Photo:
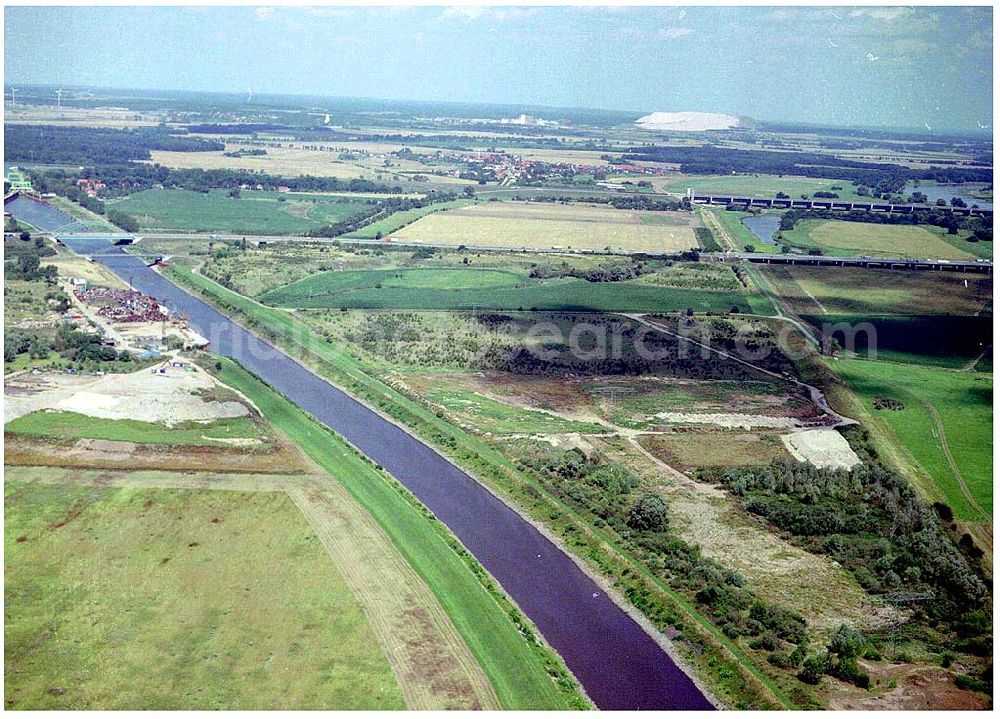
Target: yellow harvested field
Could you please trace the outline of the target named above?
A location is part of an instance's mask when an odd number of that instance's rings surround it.
[[[472,181],[452,176],[442,176],[431,174],[433,168],[416,161],[391,158],[391,167],[386,167],[381,158],[369,156],[351,162],[339,160],[341,149],[321,150],[296,147],[266,147],[266,156],[226,157],[222,151],[196,152],[151,151],[151,162],[173,168],[238,169],[264,172],[268,174],[290,176],[305,175],[351,179],[357,178],[388,183],[411,180],[414,175],[426,176],[429,182],[462,185],[476,184]],[[242,145],[227,143],[225,151],[229,152],[247,148]]]
[[[171,168],[240,169],[259,171],[274,175],[311,175],[316,177],[357,178],[375,180],[377,173],[354,164],[336,160],[339,153],[299,148],[268,148],[266,156],[225,157],[222,151],[194,152],[151,151],[151,161]],[[226,151],[238,150],[240,146],[227,144]]]
[[[126,110],[72,108],[58,108],[54,106],[39,106],[23,105],[13,109],[6,109],[4,122],[10,124],[38,125],[36,124],[117,128],[155,126],[162,120],[160,116],[142,112]]]
[[[696,220],[686,213],[644,213],[598,206],[509,202],[497,203],[491,202],[428,215],[392,235],[400,240],[434,243],[506,248],[569,249],[601,251],[609,247],[614,250],[631,252],[670,253],[698,247],[694,232]],[[655,224],[644,222],[644,218],[655,218]]]

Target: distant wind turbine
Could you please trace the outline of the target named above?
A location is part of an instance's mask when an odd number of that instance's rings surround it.
[[[248,94],[247,103],[249,103],[252,101],[253,93],[252,87],[248,88]]]
[[[11,95],[11,108],[15,107],[16,103],[15,95],[18,90],[17,89],[12,87],[10,91]]]
[[[61,109],[61,98],[63,91],[62,87],[56,91],[57,97],[57,107]]]

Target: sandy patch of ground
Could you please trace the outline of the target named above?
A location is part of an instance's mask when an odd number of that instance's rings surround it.
[[[54,409],[108,419],[129,419],[150,422],[161,422],[170,425],[189,420],[209,420],[247,415],[250,411],[243,403],[231,401],[205,401],[198,394],[215,386],[215,380],[195,365],[185,362],[185,368],[167,367],[164,375],[149,368],[123,375],[112,374],[90,378],[54,373],[43,373],[39,375],[23,375],[5,384],[5,423],[36,410]]]
[[[624,446],[613,440],[607,441],[594,438],[597,448],[638,472],[648,487],[667,496],[671,523],[685,541],[700,547],[704,555],[742,574],[750,588],[762,597],[799,612],[806,617],[811,631],[822,641],[842,622],[864,629],[881,627],[895,620],[894,609],[875,605],[847,571],[828,558],[811,554],[752,522],[727,493],[718,487],[697,481],[658,459],[633,440]]]
[[[72,277],[85,279],[92,285],[121,289],[128,287],[119,277],[96,262],[90,261],[82,257],[70,256],[59,256],[45,259],[45,264],[56,265],[58,276],[68,278]]]
[[[834,631],[842,622],[865,629],[875,629],[886,626],[893,618],[892,609],[874,605],[859,585],[835,562],[808,552],[786,542],[776,535],[748,524],[730,498],[680,488],[670,493],[669,508],[682,537],[700,546],[704,555],[738,571],[749,580],[758,594],[792,608],[809,618],[811,629]]]
[[[797,427],[799,424],[796,419],[788,417],[776,417],[761,415],[726,413],[695,413],[663,412],[652,416],[668,422],[677,423],[711,424],[727,428],[741,428],[745,429],[760,428],[773,428],[780,429]]]
[[[585,456],[589,457],[594,453],[595,449],[593,445],[585,440],[579,433],[569,433],[567,434],[546,434],[524,435],[511,435],[508,439],[515,439],[528,438],[546,442],[552,446],[563,450],[578,449],[583,452]]]
[[[849,469],[860,463],[860,460],[847,441],[839,432],[831,429],[814,429],[783,435],[781,438],[789,452],[799,461],[812,463],[815,467],[835,469]]]
[[[911,664],[887,665],[861,664],[883,686],[888,686],[893,679],[897,685],[888,691],[870,693],[839,681],[827,679],[830,696],[828,709],[836,711],[866,711],[973,710],[984,710],[988,708],[988,702],[985,696],[958,688],[954,683],[954,674],[939,667],[917,666]]]

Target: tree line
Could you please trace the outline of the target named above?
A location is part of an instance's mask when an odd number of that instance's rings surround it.
[[[357,178],[349,180],[312,176],[284,177],[246,170],[226,169],[170,168],[157,164],[124,163],[91,165],[76,173],[59,169],[27,170],[35,188],[41,192],[56,191],[55,186],[69,182],[74,185],[77,178],[91,179],[105,183],[107,187],[101,193],[106,197],[121,197],[152,188],[185,189],[200,192],[207,192],[212,189],[236,189],[246,185],[272,191],[282,187],[301,192],[365,192],[391,194],[402,194],[402,188]]]
[[[7,161],[26,161],[34,163],[79,165],[91,163],[125,162],[149,160],[151,150],[190,152],[224,150],[224,144],[218,141],[184,135],[185,131],[160,127],[127,129],[72,127],[41,125],[6,125],[4,141],[5,157]]]
[[[896,164],[876,163],[847,160],[820,153],[773,151],[769,150],[743,150],[703,145],[699,147],[685,147],[663,146],[630,148],[624,156],[625,160],[679,163],[681,172],[691,174],[754,174],[787,175],[841,179],[875,188],[877,193],[900,192],[909,179],[929,180],[947,183],[976,182],[992,182],[992,168],[948,167],[933,167],[921,170]]]

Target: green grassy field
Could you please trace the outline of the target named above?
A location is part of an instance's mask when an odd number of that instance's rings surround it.
[[[227,190],[219,189],[204,193],[182,190],[151,189],[109,204],[108,207],[134,216],[143,228],[162,228],[193,231],[211,231],[264,234],[302,233],[314,228],[338,222],[368,211],[372,207],[361,201],[335,196],[330,197],[294,195],[282,193],[250,192],[242,193],[239,199],[229,198]]]
[[[6,433],[74,440],[83,438],[130,442],[141,444],[204,446],[226,446],[229,439],[246,439],[263,440],[268,439],[268,434],[261,424],[247,417],[224,418],[207,422],[187,421],[173,426],[135,420],[112,420],[59,411],[37,411],[17,418],[3,426]]]
[[[749,175],[708,175],[704,176],[689,176],[682,180],[672,181],[665,185],[665,192],[686,193],[689,187],[697,194],[747,196],[766,198],[774,197],[777,192],[784,192],[794,199],[799,199],[801,194],[805,194],[812,198],[813,193],[819,191],[832,191],[837,193],[842,200],[871,201],[871,197],[865,198],[858,196],[852,183],[844,180],[790,176],[781,177],[768,175],[753,176]],[[832,190],[835,185],[843,189]]]
[[[691,308],[697,311],[729,311],[734,305],[742,312],[770,313],[770,307],[761,296],[741,292],[701,290],[658,286],[638,281],[594,283],[579,278],[529,279],[523,274],[494,270],[454,268],[448,269],[369,270],[320,273],[263,294],[260,301],[277,306],[309,308],[429,309],[446,310],[472,309],[676,312]]]
[[[893,314],[947,314],[971,316],[981,312],[991,303],[993,282],[990,276],[951,272],[880,270],[844,267],[835,269],[803,266],[762,265],[757,268],[776,286],[783,299],[796,312],[802,314],[858,314],[870,315]]]
[[[992,374],[976,372],[960,372],[920,366],[858,360],[840,360],[830,365],[860,397],[872,414],[887,425],[905,448],[933,480],[959,518],[976,522],[989,521],[993,507],[992,476]],[[904,404],[901,410],[874,410],[873,401],[876,396],[894,399]],[[971,499],[962,491],[962,480],[968,488]]]
[[[525,624],[519,612],[495,589],[491,581],[448,531],[402,489],[358,455],[343,439],[324,428],[288,400],[269,389],[264,383],[231,361],[223,359],[220,379],[249,397],[267,418],[318,464],[333,473],[384,530],[408,562],[429,585],[492,682],[504,708],[558,709],[581,708],[587,704],[555,653],[522,636],[510,616]]]
[[[965,249],[946,240],[946,230],[932,226],[910,225],[892,225],[831,220],[803,220],[798,222],[792,230],[785,230],[780,233],[782,243],[804,249],[820,248],[827,255],[842,256],[867,255],[874,257],[905,257],[962,260],[975,258],[972,249],[976,243],[963,242],[970,248]]]
[[[394,677],[350,588],[332,566],[323,548],[295,506],[283,494],[118,488],[5,481],[5,708],[10,709],[404,709],[404,704]]]
[[[461,199],[453,201],[438,203],[415,209],[400,211],[366,226],[354,232],[344,235],[345,238],[373,239],[380,235],[384,237],[431,213],[451,209],[463,207],[474,204],[474,200]]]

